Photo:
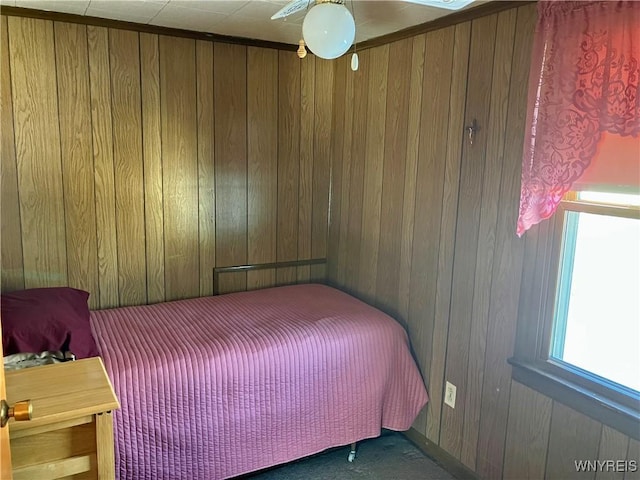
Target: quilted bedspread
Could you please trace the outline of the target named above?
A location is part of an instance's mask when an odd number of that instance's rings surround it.
[[[296,285],[248,292],[91,312],[91,327],[122,407],[114,413],[117,477],[121,480],[199,479],[208,480],[226,478],[283,463],[327,449],[380,435],[381,427],[400,431],[408,429],[427,400],[426,390],[410,352],[406,333],[396,321],[381,312],[340,291],[321,285]]]

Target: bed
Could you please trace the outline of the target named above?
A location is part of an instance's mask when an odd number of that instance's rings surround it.
[[[297,285],[149,305],[90,312],[89,325],[122,407],[114,413],[117,477],[121,480],[198,479],[209,480],[233,477],[277,465],[335,447],[378,436],[383,428],[400,431],[407,430],[427,400],[425,388],[409,349],[406,333],[394,319],[340,291],[321,284]]]

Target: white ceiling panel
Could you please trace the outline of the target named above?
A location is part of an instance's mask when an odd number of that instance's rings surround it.
[[[230,15],[237,11],[250,2],[239,0],[170,0],[170,5],[179,7],[195,9],[201,11],[206,11],[226,15]]]
[[[66,1],[52,0],[19,0],[15,2],[16,6],[34,9],[60,12],[80,15],[84,15],[87,7],[89,4],[89,0],[76,0],[78,1],[70,0]]]
[[[177,5],[172,2],[168,4],[156,15],[148,23],[154,25],[191,30],[202,32],[209,32],[214,33],[217,26],[225,20],[228,16],[227,14],[211,12]]]
[[[261,20],[248,18],[240,22],[224,22],[216,29],[218,33],[224,35],[254,39],[271,41],[292,44],[297,44],[301,36],[302,29],[300,25],[290,24],[276,25],[267,23]]]
[[[262,21],[266,18],[269,19],[274,13],[280,9],[284,5],[265,1],[256,0],[247,3],[242,8],[235,12],[235,15],[247,18],[254,18]]]
[[[292,44],[296,44],[301,37],[302,24],[306,11],[299,12],[284,19],[270,20],[271,16],[287,4],[288,0],[0,0],[0,4],[28,8],[61,12],[203,32]],[[424,6],[400,0],[346,0],[345,6],[354,12],[356,24],[356,40],[360,42],[433,20],[453,12],[447,10]],[[469,8],[491,0],[476,0]]]
[[[167,8],[158,14],[149,24],[163,27],[178,28],[185,30],[192,30],[196,32],[213,33],[217,33],[217,27],[221,24],[226,21],[228,16],[220,13],[215,14],[211,12],[205,15],[196,10],[172,6],[171,8]]]
[[[130,0],[126,1],[120,0],[116,1],[112,0],[91,0],[85,14],[89,16],[119,20],[147,24],[165,7],[166,1],[162,2],[135,0]]]
[[[432,20],[442,16],[442,9],[402,2],[381,2],[369,1],[356,3],[355,8],[356,21],[361,24],[374,22],[379,25],[387,25],[395,27],[400,26],[406,27]]]

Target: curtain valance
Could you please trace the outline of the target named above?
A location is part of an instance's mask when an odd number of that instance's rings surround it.
[[[553,1],[541,1],[538,5],[539,16],[535,34],[529,82],[529,95],[527,125],[523,155],[522,184],[517,234],[522,235],[527,229],[552,215],[565,194],[588,167],[597,152],[604,131],[619,137],[637,136],[640,132],[640,100],[637,95],[640,72],[640,2],[628,1],[607,2]]]

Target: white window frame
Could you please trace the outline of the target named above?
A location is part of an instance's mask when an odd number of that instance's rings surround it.
[[[624,387],[573,365],[551,357],[553,327],[566,216],[565,212],[571,211],[640,219],[640,208],[633,206],[618,206],[578,200],[577,194],[571,192],[560,205],[553,218],[531,229],[525,238],[525,262],[521,287],[518,323],[514,355],[509,361],[513,367],[513,378],[518,381],[640,441],[640,394],[632,389]]]

